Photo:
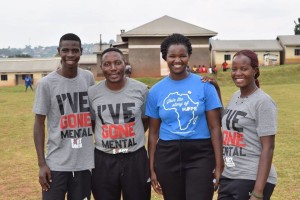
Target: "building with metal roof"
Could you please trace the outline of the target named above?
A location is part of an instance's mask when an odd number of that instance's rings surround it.
[[[0,86],[13,86],[21,84],[25,84],[24,79],[27,75],[31,76],[34,84],[36,84],[38,80],[45,76],[49,73],[55,70],[61,66],[60,61],[60,57],[54,57],[52,58],[10,58],[0,59]],[[92,71],[96,78],[98,73],[97,62],[97,57],[94,53],[93,55],[82,55],[79,62],[79,67]]]
[[[277,38],[278,42],[280,43],[283,48],[283,50],[281,53],[282,60],[281,64],[291,64],[300,63],[300,35],[279,35]]]
[[[283,49],[279,42],[276,40],[211,40],[209,50],[210,48],[210,54],[211,62],[212,66],[216,65],[216,67],[221,68],[223,62],[227,62],[230,68],[232,62],[232,58],[236,52],[244,49],[248,49],[254,51],[258,56],[259,63],[266,66],[269,65],[279,65],[281,60],[280,55]]]
[[[188,37],[192,43],[193,51],[190,61],[190,65],[204,65],[208,66],[210,63],[209,43],[209,39],[218,34],[215,32],[177,19],[165,15],[165,16],[159,18],[133,29],[128,31],[122,30],[120,34],[121,41],[117,41],[113,46],[121,49],[132,67],[132,77],[142,77],[147,76],[151,77],[167,75],[168,73],[168,68],[166,62],[161,58],[160,45],[164,38],[174,33],[180,33]],[[98,52],[98,57],[101,57],[101,51]],[[97,59],[100,63],[100,58]]]

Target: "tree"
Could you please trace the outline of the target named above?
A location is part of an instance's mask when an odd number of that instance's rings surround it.
[[[294,33],[295,31],[295,35],[300,35],[300,18],[298,18],[298,25],[295,20],[294,22],[295,24]]]

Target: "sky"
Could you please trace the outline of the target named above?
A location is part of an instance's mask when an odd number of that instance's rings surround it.
[[[300,0],[150,0],[146,1],[142,0],[31,0],[1,0],[0,13],[0,48],[24,48],[26,44],[33,47],[40,46],[57,46],[59,39],[63,34],[72,32],[78,35],[81,39],[83,43],[99,43],[100,39],[100,33],[103,42],[108,42],[111,40],[116,40],[116,35],[119,34],[121,29],[128,31],[166,15],[218,33],[213,39],[230,40],[245,40],[274,39],[279,35],[294,35],[295,20],[298,24],[298,18],[300,18]]]

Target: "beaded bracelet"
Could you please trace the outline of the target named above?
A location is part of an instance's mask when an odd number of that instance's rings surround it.
[[[263,195],[260,195],[256,194],[253,190],[251,194],[251,195],[258,199],[263,199]]]

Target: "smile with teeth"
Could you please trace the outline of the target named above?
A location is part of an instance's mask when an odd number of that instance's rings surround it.
[[[176,64],[172,66],[174,66],[174,68],[181,68],[183,66],[180,64]]]
[[[241,82],[245,79],[241,78],[236,78],[235,81],[237,82]]]

